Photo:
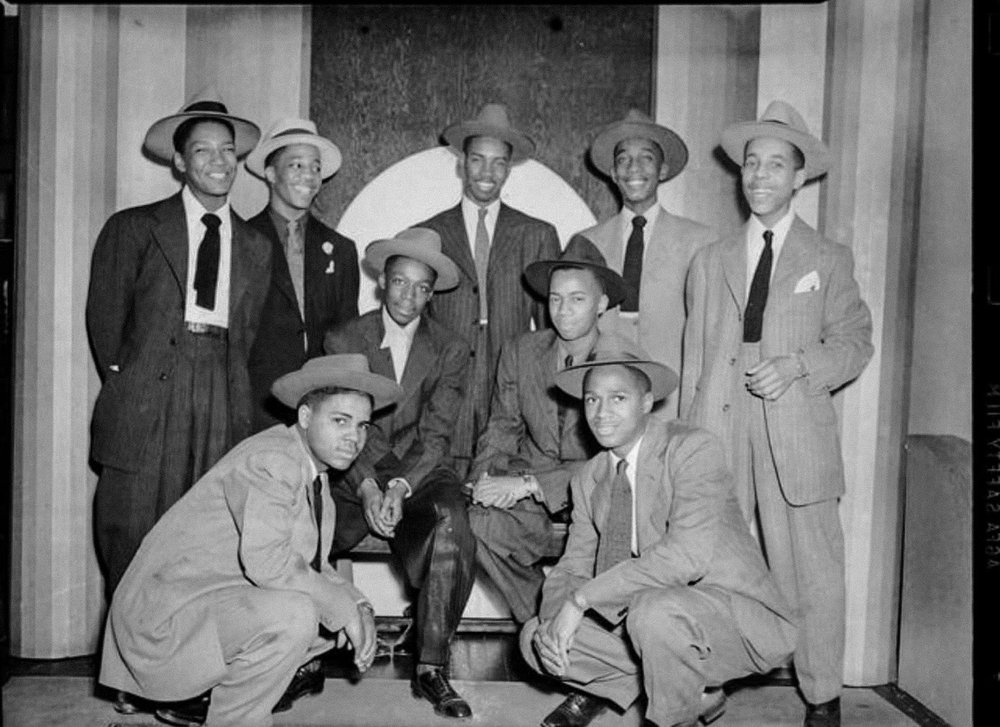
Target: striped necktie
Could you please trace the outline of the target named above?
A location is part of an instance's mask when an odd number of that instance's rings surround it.
[[[623,459],[617,463],[616,474],[612,483],[608,516],[605,527],[601,533],[596,554],[595,576],[631,557],[632,531],[632,491],[626,474],[627,462]]]

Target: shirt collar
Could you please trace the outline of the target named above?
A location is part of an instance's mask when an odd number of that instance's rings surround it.
[[[463,193],[461,201],[462,210],[464,215],[469,216],[473,219],[478,219],[478,212],[484,206],[475,202]],[[500,200],[498,199],[484,207],[488,210],[487,219],[491,219],[495,220],[500,206]]]
[[[782,246],[794,219],[794,211],[790,208],[786,213],[776,224],[769,228],[764,225],[755,214],[752,213],[748,221],[747,240],[762,240],[764,231],[769,229],[773,232],[772,247],[776,252]]]
[[[644,437],[643,433],[624,458],[628,465],[626,473],[632,483],[634,482],[637,469],[638,454]],[[618,463],[622,458],[617,456],[612,450],[608,450],[613,465],[616,469]]]
[[[420,321],[420,315],[405,326],[401,326],[391,317],[383,304],[381,311],[383,325],[385,333],[381,347],[386,346],[389,340],[395,338],[404,339],[409,342],[413,340],[415,333]]]
[[[188,220],[194,220],[202,225],[201,218],[209,212],[193,193],[186,183],[182,189],[181,194],[186,216]],[[227,195],[226,201],[218,209],[211,212],[219,217],[223,226],[228,225],[230,217],[230,208],[229,199]]]
[[[652,229],[656,222],[660,213],[661,206],[658,201],[642,215],[647,220],[644,229],[644,234],[648,233],[648,231]],[[628,234],[631,233],[632,219],[638,215],[628,207],[623,206],[622,210],[623,224]]]
[[[313,482],[319,475],[319,470],[316,459],[309,448],[307,443],[304,438],[304,434],[300,427],[293,424],[292,427],[296,433],[296,437],[299,444],[306,456],[310,470],[310,477],[309,482]]]

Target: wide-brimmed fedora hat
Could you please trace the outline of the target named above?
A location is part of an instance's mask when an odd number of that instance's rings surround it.
[[[317,389],[336,386],[368,393],[373,399],[373,409],[377,410],[399,401],[404,393],[401,387],[393,380],[370,371],[368,359],[362,354],[353,353],[322,356],[307,360],[299,370],[283,375],[272,384],[271,392],[279,401],[294,409],[304,395]]]
[[[271,153],[286,146],[305,144],[314,146],[319,150],[321,161],[321,177],[325,179],[333,175],[341,166],[342,158],[340,150],[333,142],[317,133],[317,128],[314,121],[290,117],[280,119],[265,133],[260,142],[248,156],[245,163],[247,170],[263,178],[266,160]]]
[[[581,235],[575,235],[557,259],[537,261],[528,265],[524,272],[525,280],[535,293],[543,297],[548,296],[551,273],[555,268],[572,267],[581,268],[593,271],[600,281],[609,300],[608,308],[616,306],[627,296],[627,283],[619,274],[607,267],[605,258],[591,241]]]
[[[675,371],[664,364],[654,361],[631,339],[612,331],[601,334],[590,357],[586,361],[566,368],[556,374],[555,382],[558,387],[568,394],[576,398],[583,398],[583,383],[587,371],[598,366],[624,365],[633,367],[641,371],[649,378],[654,401],[663,399],[676,389],[679,379]]]
[[[198,91],[187,100],[178,113],[163,118],[155,122],[148,130],[144,142],[145,148],[157,157],[168,162],[172,160],[174,152],[173,135],[179,125],[188,119],[197,118],[225,120],[232,124],[234,131],[234,140],[237,158],[242,156],[254,148],[260,137],[260,129],[256,124],[246,119],[230,114],[217,91],[210,86]]]
[[[754,138],[767,137],[782,139],[796,146],[802,153],[805,159],[805,175],[807,180],[821,175],[828,170],[830,163],[830,155],[826,146],[821,140],[810,133],[803,118],[793,106],[783,100],[775,100],[768,105],[759,120],[735,123],[724,129],[721,135],[721,145],[732,161],[741,166],[744,161],[744,151],[747,143]]]
[[[414,227],[405,229],[392,238],[373,241],[365,249],[365,262],[374,271],[382,274],[386,260],[395,255],[405,256],[423,263],[434,269],[437,274],[434,287],[435,291],[448,290],[456,287],[459,282],[459,272],[455,263],[441,251],[441,238],[437,232],[427,228]]]
[[[535,142],[528,136],[512,127],[506,106],[498,103],[490,103],[483,105],[475,119],[459,122],[448,126],[442,134],[446,142],[457,151],[461,151],[466,138],[477,136],[492,137],[508,143],[512,148],[512,162],[519,162],[531,157],[535,150]]]
[[[614,166],[614,155],[616,146],[623,140],[635,138],[649,139],[658,145],[662,151],[668,170],[665,182],[681,172],[688,160],[688,149],[677,133],[666,127],[656,123],[647,115],[641,111],[633,108],[628,111],[624,119],[610,123],[601,128],[591,144],[590,153],[593,164],[603,173],[610,177]]]

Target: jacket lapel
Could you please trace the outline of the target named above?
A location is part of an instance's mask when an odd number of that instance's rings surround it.
[[[187,282],[188,248],[188,236],[185,212],[180,192],[165,201],[157,210],[158,223],[153,232],[154,237],[172,271],[181,293],[182,300],[186,294]]]
[[[245,296],[249,289],[250,282],[256,278],[255,269],[264,262],[256,256],[253,246],[247,240],[249,226],[230,209],[230,218],[232,232],[230,274],[230,322],[237,320],[236,315]],[[266,254],[271,254],[269,249]]]
[[[726,244],[721,254],[724,277],[732,299],[738,310],[742,312],[745,306],[746,292],[746,256],[745,229],[741,228],[740,232]]]
[[[812,258],[809,254],[809,229],[800,218],[796,215],[789,230],[776,263],[767,301],[779,304],[790,299],[794,293],[794,285],[805,274],[809,272],[808,267]]]
[[[369,357],[369,362],[372,372],[389,378],[395,381],[396,379],[391,357],[390,349],[388,347],[382,348],[381,343],[385,336],[385,332],[381,316],[381,307],[371,312],[370,316],[363,329],[363,335],[367,340],[372,353]]]
[[[286,297],[292,309],[298,310],[298,305],[285,253],[278,233],[267,209],[265,209],[266,223],[259,228],[266,230],[266,234],[272,246],[272,275],[273,283],[280,293]],[[306,293],[308,297],[308,272],[306,276]],[[306,253],[305,266],[308,271],[308,253]]]
[[[518,236],[511,233],[512,226],[509,208],[504,203],[500,203],[496,224],[490,246],[489,265],[486,279],[495,279],[494,267],[503,264],[505,260],[517,259],[517,253],[516,248],[519,243]]]
[[[615,474],[611,462],[611,456],[606,450],[598,455],[602,460],[595,469],[594,477],[596,485],[593,491],[592,502],[593,521],[601,537],[606,532],[610,506],[610,492]]]
[[[465,227],[460,204],[448,211],[444,220],[446,224],[441,226],[445,233],[442,240],[442,251],[451,258],[470,280],[477,281],[477,273]]]
[[[417,326],[401,379],[401,385],[404,390],[405,399],[397,405],[396,411],[403,411],[405,401],[418,394],[421,389],[421,384],[426,374],[433,366],[435,357],[431,343],[431,338],[425,318],[421,315],[421,320]]]
[[[636,494],[636,513],[637,541],[640,553],[660,540],[668,526],[667,521],[672,494],[664,483],[664,464],[667,441],[664,425],[651,419],[647,425],[637,461]]]

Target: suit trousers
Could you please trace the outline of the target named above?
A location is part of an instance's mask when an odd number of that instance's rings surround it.
[[[465,395],[460,402],[452,442],[451,452],[454,470],[461,481],[465,480],[475,458],[478,439],[487,426],[489,415],[490,400],[496,377],[496,362],[491,366],[493,359],[487,326],[477,326],[473,335],[469,341],[472,358],[467,372]]]
[[[762,546],[770,570],[784,598],[797,612],[799,619],[798,639],[793,659],[800,690],[809,702],[816,704],[836,698],[842,691],[846,597],[843,535],[836,498],[803,505],[790,505],[782,492],[781,473],[777,472],[769,441],[763,400],[744,390],[735,400],[741,404],[737,416],[743,427],[735,428],[734,464],[738,493],[745,517],[751,520],[756,509]],[[740,359],[741,371],[756,364],[760,360],[758,344],[742,344]]]
[[[562,680],[573,688],[610,701],[625,710],[644,692],[647,698],[646,719],[654,724],[666,727],[698,718],[704,689],[757,671],[736,624],[727,593],[715,587],[678,586],[641,590],[632,598],[625,623],[611,628],[587,616],[582,620],[569,653],[570,665]],[[545,673],[530,642],[539,622],[534,618],[525,625],[520,638],[521,650],[528,664],[539,673]]]
[[[145,536],[162,515],[207,471],[229,450],[230,442],[227,359],[228,344],[225,339],[185,331],[177,336],[177,362],[170,379],[171,388],[167,406],[152,428],[144,450],[140,468],[133,472],[103,466],[96,488],[94,508],[96,542],[104,570],[106,591],[108,602]]]
[[[476,539],[476,558],[479,566],[504,598],[515,620],[522,624],[538,613],[539,599],[545,576],[541,563],[544,558],[561,555],[562,544],[546,509],[531,498],[525,498],[506,509],[469,504],[469,520]]]
[[[228,670],[223,680],[212,689],[206,727],[270,727],[273,723],[272,710],[290,683],[297,669],[309,660],[333,647],[335,642],[319,636],[319,618],[309,596],[299,592],[267,590],[248,585],[229,588],[204,596],[212,601],[210,612],[215,621],[221,648]]]
[[[420,663],[443,666],[449,662],[451,640],[458,626],[474,582],[476,542],[469,524],[466,496],[462,493],[460,482],[450,469],[439,467],[414,486],[414,494],[404,501],[403,515],[389,544],[406,575],[408,584],[418,592],[414,620],[416,628],[417,654]],[[337,512],[332,556],[347,552],[367,535],[368,529],[360,499],[342,477],[334,482],[331,489]]]

